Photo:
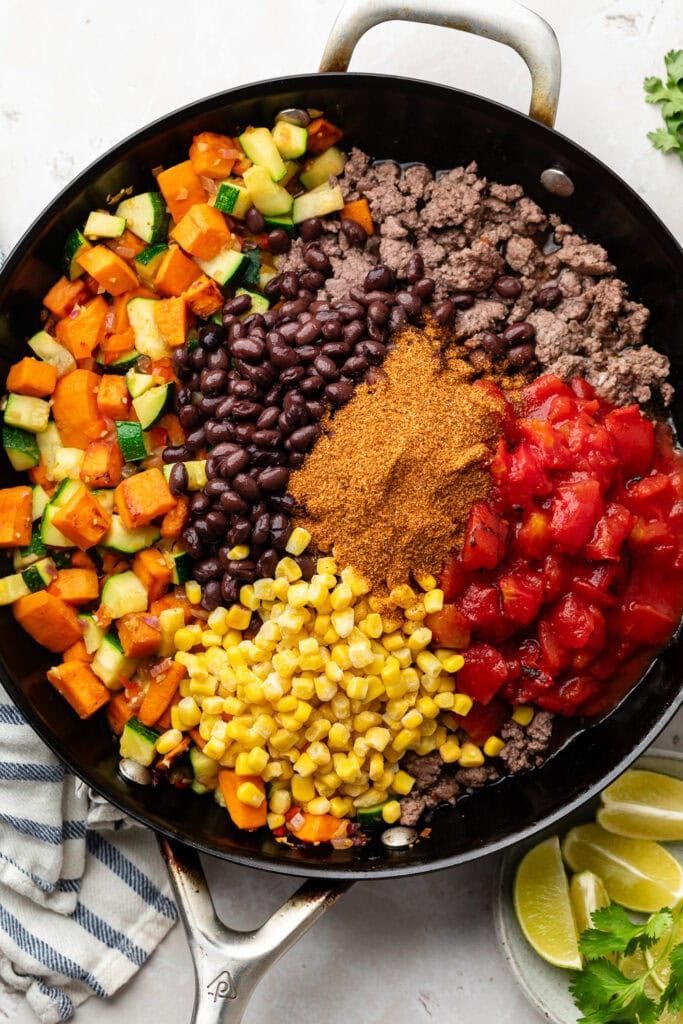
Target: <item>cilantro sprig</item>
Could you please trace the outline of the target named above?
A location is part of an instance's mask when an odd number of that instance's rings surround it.
[[[613,904],[592,913],[593,927],[583,932],[579,942],[579,947],[587,962],[585,969],[575,974],[570,987],[575,1002],[582,1014],[579,1024],[655,1024],[666,1008],[675,1013],[683,1011],[683,944],[676,944],[676,937],[683,914],[683,902],[674,909],[665,908],[651,915],[643,925],[632,922],[622,907]],[[634,979],[626,978],[619,965],[622,957],[631,955],[639,950],[644,953],[645,971]],[[668,984],[663,983],[660,972],[668,960],[670,970]],[[652,947],[668,935],[657,953],[653,954]],[[659,996],[652,998],[646,993],[653,985]]]
[[[654,76],[646,78],[644,82],[645,97],[647,102],[660,105],[665,127],[648,133],[648,137],[655,147],[665,153],[677,153],[683,161],[683,50],[671,50],[665,55],[666,81]]]

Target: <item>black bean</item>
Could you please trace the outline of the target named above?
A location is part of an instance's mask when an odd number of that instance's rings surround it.
[[[206,369],[201,372],[200,383],[201,389],[204,394],[215,395],[223,391],[227,383],[227,379],[225,371],[220,369]]]
[[[322,328],[321,324],[315,319],[311,319],[299,327],[295,336],[295,341],[297,345],[307,345],[317,340],[320,336]]]
[[[341,320],[334,317],[333,319],[327,320],[322,324],[322,334],[325,339],[335,341],[341,337],[343,331]]]
[[[359,303],[351,301],[337,305],[336,312],[343,322],[361,321],[365,315],[365,308]]]
[[[354,378],[362,375],[367,370],[369,363],[365,356],[355,355],[345,361],[341,368],[344,375]]]
[[[500,335],[487,331],[482,334],[479,342],[482,349],[491,356],[496,357],[502,355],[506,348],[504,340]]]
[[[394,305],[391,311],[388,323],[389,331],[397,331],[404,327],[408,321],[408,316],[404,308],[399,305]]]
[[[307,300],[296,298],[284,302],[280,308],[280,312],[283,318],[291,319],[295,319],[307,309],[308,304]]]
[[[211,498],[219,498],[224,493],[230,489],[230,484],[224,479],[210,479],[205,486],[204,491],[207,496]]]
[[[186,447],[193,453],[203,447],[205,443],[205,433],[203,427],[200,427],[189,433],[186,438]]]
[[[384,302],[378,301],[373,301],[368,307],[367,314],[370,321],[375,324],[382,325],[387,322],[390,314],[390,309]]]
[[[424,275],[424,262],[420,252],[415,252],[407,262],[405,275],[408,281],[413,284],[417,283]]]
[[[265,336],[265,324],[262,315],[259,313],[252,314],[243,321],[243,323],[248,335],[261,329],[263,332],[263,336]]]
[[[180,423],[184,430],[189,430],[196,425],[200,417],[199,411],[193,405],[183,405],[178,411],[178,416]]]
[[[325,385],[324,379],[314,372],[301,381],[300,385],[300,391],[307,397],[313,397],[321,392]]]
[[[240,473],[235,476],[232,481],[232,486],[237,495],[248,502],[254,502],[258,500],[260,493],[258,486],[253,478],[245,473]]]
[[[396,295],[397,302],[404,308],[409,318],[416,316],[420,312],[422,305],[420,298],[412,292],[403,290],[405,291],[399,291]]]
[[[288,540],[292,532],[292,528],[286,516],[281,515],[281,518],[288,524],[280,528],[275,526],[275,521],[281,514],[274,515],[271,524],[271,541],[273,548],[280,552],[284,552]]]
[[[365,330],[363,323],[359,321],[354,321],[344,325],[342,332],[343,338],[351,344],[355,344],[364,336]]]
[[[293,271],[287,271],[282,276],[280,287],[280,292],[283,297],[287,299],[294,299],[298,293],[299,287],[299,278],[297,273]]]
[[[387,291],[392,290],[394,283],[394,276],[391,270],[383,264],[378,264],[369,271],[366,276],[363,283],[366,292],[377,290]]]
[[[289,471],[286,467],[280,466],[275,466],[264,469],[260,472],[257,478],[259,488],[266,493],[270,493],[286,489],[289,478]]]
[[[457,293],[451,296],[451,300],[457,310],[464,311],[469,309],[474,305],[475,299],[471,293],[464,292],[460,293]]]
[[[254,545],[261,545],[267,543],[270,533],[270,514],[264,513],[257,518],[252,528],[250,526],[251,536]]]
[[[257,421],[257,429],[271,429],[275,427],[280,413],[279,406],[273,405],[264,409]]]
[[[277,254],[285,253],[289,250],[291,242],[288,233],[283,229],[278,228],[271,230],[268,234],[268,247],[271,252]]]
[[[207,360],[207,367],[213,370],[228,370],[230,363],[228,353],[223,347],[215,351],[210,351]]]
[[[215,457],[211,454],[206,461],[205,468],[207,477],[209,481],[216,479],[220,476],[220,465],[221,461],[219,457]],[[205,424],[205,429],[210,426],[213,421]]]
[[[199,517],[194,520],[194,526],[200,539],[204,542],[209,542],[212,537],[212,532],[209,524],[205,517]]]
[[[230,394],[236,397],[241,398],[255,399],[257,397],[256,386],[250,381],[240,379],[238,380],[232,380],[230,383],[229,390]]]
[[[316,316],[320,312],[325,312],[330,311],[331,307],[330,303],[325,300],[320,300],[316,299],[310,304],[309,308],[309,312]]]
[[[279,382],[286,387],[291,387],[299,383],[305,375],[305,368],[302,366],[295,366],[284,370],[280,375]],[[301,359],[301,350],[299,350],[300,356]]]
[[[257,573],[260,578],[271,578],[274,574],[276,566],[279,560],[278,553],[272,548],[268,548],[262,553],[257,562],[256,567]]]
[[[455,312],[455,303],[450,299],[446,299],[436,306],[433,314],[436,322],[443,326],[451,321]]]
[[[320,272],[324,275],[329,275],[332,271],[332,267],[328,257],[322,250],[314,246],[308,248],[304,254],[304,261],[309,269]]]
[[[272,512],[279,512],[290,516],[293,512],[296,504],[295,500],[291,494],[286,493],[284,494],[273,494],[268,496],[268,506]]]
[[[384,344],[388,341],[389,333],[389,329],[371,322],[368,322],[367,327],[367,332],[370,338],[377,342]]]
[[[307,242],[315,241],[320,237],[323,231],[323,225],[321,220],[316,217],[303,220],[299,225],[299,232],[302,239]]]
[[[324,285],[325,277],[318,271],[308,270],[300,273],[300,282],[304,288],[313,292],[317,292]]]
[[[339,375],[339,371],[334,360],[328,356],[321,353],[315,359],[313,365],[319,375],[327,381],[333,381],[338,379]]]
[[[323,355],[327,356],[337,361],[345,359],[351,353],[351,347],[347,342],[341,341],[329,341],[322,345],[320,351]]]
[[[205,584],[202,590],[201,607],[205,610],[211,612],[221,604],[221,586],[219,580],[212,580]]]
[[[251,207],[248,211],[245,218],[246,226],[251,234],[262,234],[266,228],[266,223],[263,216],[255,207]]]
[[[227,491],[220,496],[219,503],[221,509],[226,512],[231,513],[236,513],[245,512],[248,506],[246,501],[233,491]]]
[[[276,275],[267,282],[263,290],[266,297],[271,301],[279,298],[282,281],[282,275]]]
[[[192,392],[190,388],[182,384],[181,386],[177,387],[174,393],[174,406],[177,410],[184,405],[189,404],[192,400]]]
[[[202,395],[197,402],[197,407],[199,411],[204,418],[213,416],[224,400],[221,395],[212,396],[206,395]]]
[[[529,344],[522,344],[511,347],[507,353],[508,364],[513,367],[522,367],[533,361],[535,354],[534,347]]]
[[[189,480],[186,468],[182,462],[174,464],[169,477],[169,489],[174,496],[178,496],[184,494],[187,489]]]
[[[183,530],[182,539],[190,555],[194,558],[200,558],[203,551],[203,546],[200,538],[194,526],[188,526]]]
[[[190,365],[196,370],[200,370],[205,366],[207,355],[207,351],[198,346],[190,352]]]
[[[207,496],[201,492],[197,492],[192,495],[190,502],[190,510],[193,515],[201,515],[209,509],[211,504]]]
[[[305,455],[302,453],[294,452],[289,453],[288,463],[291,469],[297,469],[302,467],[305,461]]]
[[[527,322],[520,322],[506,327],[502,335],[504,340],[507,345],[512,346],[532,341],[535,337],[536,332],[534,326]]]
[[[181,445],[179,446],[174,446],[166,447],[162,454],[162,461],[165,463],[175,463],[187,461],[191,458],[191,450],[185,445]]]
[[[276,430],[257,429],[254,433],[252,439],[253,443],[260,448],[275,448],[281,443],[282,439],[280,432]]]
[[[231,560],[228,564],[227,571],[234,579],[249,582],[256,578],[256,564],[252,561],[248,559],[242,560]]]
[[[221,326],[214,324],[205,324],[199,329],[198,336],[198,340],[199,344],[208,350],[213,351],[219,349],[225,340],[225,333]]]
[[[372,365],[366,372],[364,378],[366,382],[369,386],[373,386],[386,377],[385,372],[380,368]]]
[[[173,365],[175,370],[186,369],[189,365],[189,354],[186,348],[176,348],[173,354]]]
[[[229,442],[222,442],[215,446],[212,451],[212,455],[218,457],[222,457],[235,453],[233,452],[241,451],[241,447],[238,445],[228,441]]]
[[[435,287],[435,283],[433,279],[428,277],[424,277],[416,282],[411,289],[412,293],[416,295],[423,301],[428,300],[432,297]]]
[[[314,420],[320,420],[324,414],[325,410],[324,404],[319,400],[313,399],[306,400],[306,420],[309,416]]]
[[[228,331],[228,342],[232,342],[232,341],[242,337],[246,337],[248,332],[246,327],[241,321],[231,326]]]
[[[542,288],[535,294],[534,299],[536,306],[545,309],[553,309],[561,302],[564,296],[560,288],[556,286],[550,285]]]
[[[212,420],[205,423],[205,434],[208,444],[215,445],[229,440],[232,436],[232,426],[226,422],[219,422]]]
[[[333,406],[338,407],[342,406],[352,397],[354,389],[352,384],[347,381],[339,381],[330,384],[326,387],[324,393],[325,397]]]
[[[230,547],[244,543],[248,540],[252,532],[252,526],[250,520],[245,517],[236,517],[226,535],[226,542]]]
[[[254,448],[253,452],[250,446],[250,473],[254,468],[258,469],[272,466],[287,465],[287,458],[285,452],[279,449]]]
[[[286,414],[291,415],[295,417],[301,414],[305,409],[305,402],[301,394],[297,391],[291,391],[286,394],[283,400],[283,409]]]
[[[227,518],[225,514],[218,509],[214,508],[207,513],[205,518],[214,536],[220,536],[224,534],[227,526]]]
[[[230,349],[234,357],[249,363],[257,363],[263,358],[265,347],[262,341],[253,337],[238,339],[231,343]]]
[[[269,362],[258,365],[250,365],[240,359],[236,360],[236,366],[243,375],[254,382],[260,388],[267,389],[271,386],[276,378],[277,373],[273,366]]]
[[[378,364],[382,362],[386,354],[386,346],[375,340],[364,340],[355,348],[358,355],[365,356],[370,364]]]
[[[263,405],[246,399],[241,399],[233,403],[231,415],[237,421],[254,420],[258,418],[263,410]]]
[[[361,248],[366,244],[368,237],[367,232],[363,226],[356,221],[346,218],[342,218],[340,223],[341,225],[341,230],[346,238],[350,246],[357,248]]]
[[[226,605],[230,605],[236,603],[239,597],[239,583],[228,574],[230,573],[225,573],[221,582],[221,598]]]
[[[292,448],[297,451],[306,452],[312,447],[320,435],[321,429],[320,424],[312,424],[306,426],[300,427],[291,434],[289,440]]]
[[[296,337],[300,325],[294,321],[278,325],[278,331],[285,343],[293,343]]]
[[[278,369],[287,369],[298,365],[300,360],[300,356],[298,352],[282,343],[279,347],[274,347],[271,351],[271,363]]]
[[[494,289],[501,297],[513,300],[519,297],[523,289],[522,283],[519,278],[511,275],[503,275],[494,282]]]
[[[252,301],[250,295],[245,294],[241,294],[229,300],[223,305],[223,314],[241,315],[250,309]],[[233,330],[239,325],[235,325],[232,329]]]

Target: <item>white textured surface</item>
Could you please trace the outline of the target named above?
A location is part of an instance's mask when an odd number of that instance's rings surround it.
[[[217,0],[192,5],[176,0],[163,4],[126,0],[107,5],[83,0],[0,0],[0,248],[7,251],[55,192],[110,145],[153,118],[199,97],[252,80],[315,69],[340,0],[250,0],[248,6]],[[270,1024],[276,1020],[340,1024],[350,1018],[373,1024],[483,1020],[506,1024],[532,1024],[536,1019],[510,979],[497,952],[490,917],[490,893],[497,862],[488,862],[417,879],[359,885],[344,898],[267,977],[246,1015],[247,1024]],[[683,165],[654,151],[643,135],[658,123],[658,113],[642,101],[641,81],[646,74],[660,74],[664,51],[683,44],[683,25],[678,3],[663,0],[537,0],[529,3],[553,23],[562,47],[565,75],[557,127],[601,158],[636,188],[679,238],[683,238]],[[528,76],[517,56],[495,44],[428,27],[399,24],[374,29],[359,45],[352,68],[427,77],[524,108],[528,100]],[[189,1020],[192,1001],[192,972],[183,934],[177,927],[138,977],[108,1005],[92,1000],[77,1014],[81,1024],[152,1018],[176,1024]],[[215,862],[207,865],[220,911],[238,926],[254,925],[294,888],[288,880]],[[0,1019],[27,1024],[35,1019],[17,998],[0,991]],[[677,746],[681,718],[660,745]]]

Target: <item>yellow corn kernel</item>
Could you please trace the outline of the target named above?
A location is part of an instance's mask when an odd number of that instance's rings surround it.
[[[412,633],[415,629],[420,628],[420,625],[427,615],[423,603],[419,602],[404,611],[406,621],[403,626],[404,633]]]
[[[210,697],[215,695],[217,690],[218,682],[215,678],[210,678],[205,681],[194,679],[190,680],[190,694],[195,697]]]
[[[259,808],[263,803],[265,799],[265,795],[261,788],[257,787],[253,782],[244,782],[238,786],[236,795],[240,802],[255,808]]]
[[[279,761],[270,761],[268,763],[261,773],[262,779],[266,782],[270,782],[279,779],[282,774],[282,763]]]
[[[269,742],[270,747],[278,753],[284,753],[288,751],[294,746],[297,741],[297,735],[284,728],[280,728],[270,737]]]
[[[188,651],[201,642],[201,628],[197,624],[190,626],[185,626],[178,629],[174,635],[174,644],[176,649],[180,651]]]
[[[323,815],[328,813],[330,809],[330,801],[326,798],[322,796],[317,796],[306,804],[305,808],[308,813],[317,816]]]
[[[500,738],[492,734],[485,742],[483,748],[484,754],[488,757],[493,758],[498,756],[505,746],[505,742]]]
[[[282,602],[286,601],[290,583],[286,576],[282,575],[273,581],[273,593],[278,602]],[[271,617],[274,617],[283,610],[276,605],[271,610]]]
[[[348,645],[343,643],[335,643],[331,650],[331,660],[343,670],[347,670],[351,668],[351,664]]]
[[[314,799],[316,795],[313,777],[297,777],[296,775],[292,778],[291,787],[292,797],[297,804],[303,805]]]
[[[426,592],[434,589],[437,585],[437,579],[431,574],[426,573],[416,576],[416,580],[421,589]]]
[[[271,704],[277,704],[284,694],[284,687],[281,680],[276,673],[269,673],[262,685],[261,692],[266,701]]]
[[[312,744],[327,737],[331,728],[331,723],[324,718],[318,718],[309,725],[305,732],[304,736],[307,741]],[[310,755],[310,747],[309,752]]]
[[[381,638],[383,631],[383,626],[381,617],[378,613],[370,612],[359,624],[361,631],[367,636],[374,639]]]
[[[421,651],[417,656],[416,661],[417,665],[422,672],[431,677],[437,677],[442,671],[442,665],[438,658],[429,651]]]
[[[419,738],[417,733],[413,730],[403,728],[399,731],[392,741],[392,745],[395,751],[400,752],[404,751]]]
[[[381,678],[386,686],[399,683],[401,678],[401,667],[395,655],[391,654],[386,660],[381,672]]]
[[[292,636],[297,634],[304,628],[305,620],[301,610],[288,608],[277,620],[283,636]]]
[[[321,702],[329,702],[335,695],[337,691],[337,683],[334,679],[334,675],[338,673],[338,678],[340,681],[343,675],[342,669],[330,662],[325,667],[325,675],[316,677],[314,686],[316,695]]]
[[[385,689],[386,696],[391,700],[403,697],[408,693],[408,687],[402,678],[399,681],[393,684],[387,684]]]
[[[353,726],[357,733],[364,733],[372,727],[381,725],[381,716],[377,713],[364,710],[356,715],[353,720]]]
[[[298,642],[298,648],[301,655],[308,655],[317,654],[320,649],[319,643],[316,637],[312,637],[308,636]]]
[[[472,708],[473,704],[472,698],[464,694],[455,694],[453,708],[454,713],[461,716],[466,716]]]
[[[367,696],[368,688],[368,684],[367,679],[361,676],[352,676],[348,682],[346,689],[347,696],[351,699],[363,700]]]
[[[285,816],[280,814],[271,813],[267,814],[266,820],[268,828],[272,831],[274,831],[284,825],[286,821]]]
[[[485,759],[482,750],[474,744],[470,742],[465,742],[462,746],[460,755],[458,762],[462,768],[479,767],[484,764]]]
[[[223,635],[223,647],[226,652],[228,652],[228,658],[235,657],[234,653],[237,649],[237,645],[241,642],[241,632],[234,628],[230,627],[227,632]],[[234,664],[231,660],[229,664]],[[227,623],[227,615],[226,617],[226,625]]]
[[[323,742],[316,740],[311,742],[306,752],[311,760],[318,766],[322,767],[328,764],[331,759],[331,755],[329,749]]]
[[[292,676],[297,669],[299,660],[296,652],[290,649],[285,649],[274,654],[272,658],[272,664],[275,671],[280,677],[286,678]]]
[[[287,694],[276,704],[276,710],[281,713],[289,713],[296,710],[298,704],[298,700],[293,694]]]
[[[302,570],[296,561],[293,558],[285,557],[277,563],[275,570],[275,579],[284,578],[291,583],[301,579],[302,575]]]
[[[332,591],[330,595],[331,604],[334,611],[343,611],[349,608],[353,599],[353,593],[350,586],[346,583],[339,583]]]
[[[294,764],[294,771],[300,776],[305,777],[313,775],[317,768],[317,764],[310,757],[306,751],[299,756]]]
[[[226,714],[235,716],[240,714],[244,710],[245,706],[243,702],[234,696],[229,696],[223,699],[223,713]]]
[[[438,747],[439,753],[444,763],[455,763],[461,757],[462,751],[460,746],[455,738],[448,739]]]
[[[411,666],[413,659],[413,655],[409,648],[404,646],[393,652],[393,656],[399,663],[402,670],[404,670]],[[421,653],[427,653],[426,651]],[[418,655],[419,658],[422,655]]]
[[[394,824],[400,819],[401,813],[400,803],[395,800],[389,800],[382,808],[382,817],[384,822],[388,824]]]
[[[273,589],[273,578],[264,578],[254,582],[253,587],[255,596],[261,601],[272,601],[276,598]]]
[[[167,730],[158,737],[155,744],[157,752],[163,755],[169,752],[181,742],[183,738],[180,730],[172,728]]]
[[[331,627],[337,633],[339,637],[347,637],[352,631],[354,627],[354,615],[352,607],[342,610],[334,610],[331,614]]]
[[[373,661],[374,657],[370,645],[367,641],[364,643],[358,641],[349,643],[349,656],[352,667],[359,669],[366,667]]]
[[[384,774],[384,759],[381,753],[375,751],[370,755],[369,770],[369,776],[371,780],[375,782],[383,778]]]
[[[388,652],[392,652],[404,646],[404,639],[400,632],[387,632],[387,624],[383,619],[383,627],[385,634],[382,639],[382,645]]]
[[[192,580],[185,583],[185,593],[187,598],[190,603],[196,605],[200,603],[201,599],[201,587],[196,581]]]
[[[454,706],[455,698],[453,693],[449,692],[440,692],[435,695],[434,700],[435,704],[441,709],[452,709]]]
[[[353,812],[353,802],[351,798],[345,797],[335,797],[330,800],[330,809],[329,813],[335,817],[339,818],[343,818],[352,814]]]
[[[291,693],[299,699],[306,701],[310,700],[314,695],[315,692],[314,679],[308,676],[295,676],[292,681]]]
[[[416,603],[417,596],[411,587],[407,584],[403,584],[392,589],[389,595],[390,601],[399,607],[405,609],[409,608]]]
[[[373,726],[366,731],[365,735],[365,739],[369,747],[380,753],[384,752],[391,740],[391,733],[389,729],[379,726]]]
[[[350,741],[350,730],[341,722],[336,722],[331,725],[327,738],[328,742],[328,747],[337,750],[343,750],[347,749]]]
[[[255,775],[259,775],[264,771],[269,759],[268,754],[263,748],[255,747],[247,754],[247,761],[249,765],[251,774]]]
[[[408,795],[411,791],[414,785],[415,779],[405,771],[399,770],[394,775],[391,784],[393,791],[400,795]]]
[[[308,603],[309,593],[309,584],[305,581],[301,580],[290,585],[287,596],[287,601],[290,606],[294,608],[302,608]]]
[[[438,693],[449,693],[454,694],[456,689],[454,676],[451,676],[442,674],[438,679],[439,684],[438,689]]]
[[[207,624],[212,631],[222,636],[227,631],[226,619],[228,610],[223,607],[219,606],[210,613],[207,620]]]
[[[361,769],[357,757],[351,753],[335,766],[335,771],[343,782],[348,783],[352,783],[361,777]]]
[[[225,753],[226,744],[221,741],[212,737],[206,743],[203,749],[203,753],[208,757],[214,760],[220,760]]]
[[[239,630],[243,630],[247,628],[251,620],[251,614],[249,610],[239,605],[235,604],[229,610],[226,616],[226,624],[231,628]]]
[[[182,723],[185,728],[192,728],[199,723],[201,716],[201,712],[196,702],[192,697],[188,696],[180,700],[176,708],[178,714]]]
[[[270,796],[269,805],[270,809],[273,813],[285,815],[290,810],[292,803],[292,796],[289,790],[285,789],[275,789]]]
[[[405,699],[397,699],[386,702],[384,714],[385,720],[389,720],[397,722],[405,715],[410,708],[409,702]]]
[[[316,563],[316,572],[321,575],[325,574],[336,575],[338,571],[337,561],[332,557],[320,557]]]
[[[253,585],[249,584],[245,584],[240,588],[239,595],[241,604],[250,610],[254,611],[258,609],[260,605],[260,601],[255,592]]]
[[[296,721],[302,724],[306,722],[310,716],[313,710],[312,705],[303,700],[298,700],[296,709],[293,713],[293,717],[297,720]]]
[[[330,702],[330,708],[334,716],[334,721],[342,722],[350,716],[350,703],[348,697],[343,693],[337,693]]]
[[[180,715],[177,705],[170,707],[171,728],[179,731],[187,730],[189,727],[185,724]]]
[[[430,614],[440,611],[443,607],[444,603],[444,592],[439,588],[433,588],[426,593],[423,600],[425,611]]]
[[[311,534],[305,529],[301,527],[295,527],[290,535],[286,545],[285,550],[290,554],[297,556],[302,554],[308,546],[311,540]]]
[[[205,697],[202,702],[202,713],[212,715],[220,716],[223,712],[224,699],[219,696],[212,696],[210,697]]]
[[[424,650],[429,644],[432,638],[432,632],[426,627],[420,627],[411,633],[407,642],[407,646],[411,651],[416,652]]]
[[[253,774],[249,765],[249,756],[247,752],[242,752],[237,755],[235,763],[235,772],[239,775],[249,775]]]
[[[534,710],[531,706],[519,705],[513,710],[512,717],[515,722],[523,727],[528,726],[533,719],[534,715]]]
[[[444,659],[442,663],[445,671],[452,674],[460,671],[464,664],[464,658],[459,653],[450,653],[448,657]]]
[[[401,722],[404,728],[412,730],[419,728],[423,720],[422,714],[416,709],[411,709],[402,717]]]

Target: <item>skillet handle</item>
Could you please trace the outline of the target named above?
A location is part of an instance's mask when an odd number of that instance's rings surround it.
[[[240,1024],[253,990],[267,971],[350,886],[348,882],[307,880],[260,928],[246,932],[237,931],[224,924],[217,916],[198,854],[195,850],[164,837],[159,837],[161,852],[166,862],[175,897],[187,936],[195,972],[195,999],[191,1024]]]
[[[531,74],[532,90],[529,114],[535,120],[552,127],[555,121],[559,97],[561,70],[561,56],[555,32],[544,19],[515,0],[413,0],[412,6],[403,0],[347,0],[333,26],[320,65],[320,72],[338,72],[347,70],[355,47],[363,34],[376,25],[393,20],[401,20],[445,26],[492,39],[515,49],[524,60]]]

